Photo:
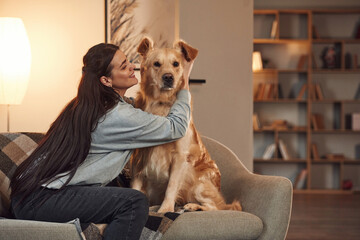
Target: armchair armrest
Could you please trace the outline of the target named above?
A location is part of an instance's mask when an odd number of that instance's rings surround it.
[[[216,161],[221,173],[221,190],[228,203],[235,199],[239,199],[244,211],[251,213],[259,217],[263,222],[263,231],[258,239],[271,239],[276,240],[285,239],[289,224],[292,205],[292,199],[293,191],[291,181],[283,177],[258,175],[249,172],[233,152],[228,148],[219,142],[210,138],[202,136],[202,139],[212,158]]]
[[[291,182],[287,178],[274,176],[266,176],[249,173],[239,176],[233,180],[233,184],[230,185],[223,191],[227,198],[234,199],[239,199],[243,207],[243,211],[251,213],[259,217],[263,222],[263,231],[258,239],[285,239],[289,224],[292,205],[292,197],[293,191]]]

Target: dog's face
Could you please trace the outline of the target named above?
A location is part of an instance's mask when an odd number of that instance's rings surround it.
[[[190,61],[196,58],[198,51],[182,41],[179,41],[175,43],[173,48],[154,48],[152,40],[148,38],[144,38],[138,48],[138,52],[142,55],[141,70],[141,76],[142,80],[141,85],[142,90],[154,97],[163,94],[169,95],[178,91],[183,83],[184,80],[183,75],[183,69],[184,61]]]

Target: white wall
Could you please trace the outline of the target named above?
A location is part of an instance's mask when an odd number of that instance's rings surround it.
[[[253,164],[252,115],[252,80],[251,63],[253,28],[253,0],[179,0],[180,28],[180,37],[195,47],[199,49],[199,56],[195,62],[191,77],[197,79],[206,79],[206,84],[200,85],[191,85],[191,91],[193,98],[193,112],[195,124],[200,133],[218,140],[234,151],[248,169],[252,171]]]
[[[76,94],[77,86],[81,76],[82,57],[90,47],[105,40],[104,0],[98,0],[29,0],[0,0],[0,17],[19,17],[23,19],[30,41],[32,52],[32,66],[28,89],[22,104],[10,107],[10,131],[46,131],[62,109]],[[0,131],[6,131],[6,106],[0,104]]]

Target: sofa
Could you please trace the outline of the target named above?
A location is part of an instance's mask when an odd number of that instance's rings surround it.
[[[233,211],[186,212],[179,215],[166,230],[157,236],[164,240],[173,239],[237,239],[255,239],[270,240],[285,239],[288,229],[292,205],[293,190],[291,182],[286,178],[274,176],[266,176],[254,174],[248,171],[234,153],[228,148],[216,140],[203,136],[203,141],[211,156],[216,162],[222,175],[221,182],[222,192],[228,203],[235,199],[239,199],[243,207],[243,212]],[[55,223],[12,219],[11,215],[8,210],[9,204],[9,179],[19,164],[31,153],[43,136],[43,133],[0,133],[0,190],[1,194],[0,211],[0,239],[50,239],[54,240],[61,239],[73,240],[85,239],[75,221],[68,223]]]

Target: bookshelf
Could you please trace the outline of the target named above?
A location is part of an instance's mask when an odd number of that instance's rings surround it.
[[[360,9],[331,9],[301,10],[273,9],[271,10],[254,10],[254,51],[260,52],[263,62],[263,69],[254,71],[253,75],[254,113],[253,119],[254,131],[254,171],[261,174],[280,175],[287,177],[293,182],[295,192],[348,193],[360,190],[360,130],[356,123],[360,117]],[[343,188],[343,183],[350,181],[353,185],[351,190]],[[283,155],[289,155],[285,160]],[[276,147],[270,148],[271,144]]]

